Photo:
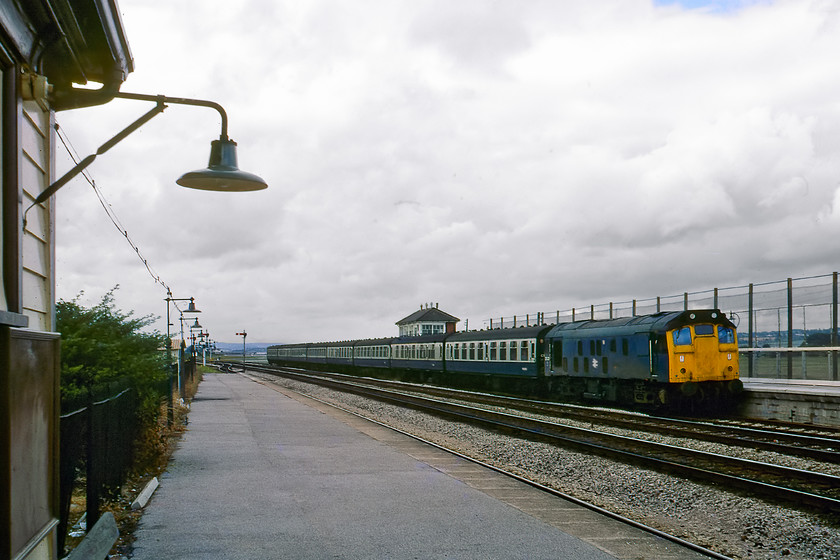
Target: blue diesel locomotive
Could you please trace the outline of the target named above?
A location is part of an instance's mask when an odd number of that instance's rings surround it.
[[[688,310],[606,320],[589,320],[547,325],[339,342],[278,345],[268,347],[268,360],[270,364],[336,370],[348,373],[390,376],[408,380],[432,382],[462,387],[532,393],[569,399],[683,408],[686,403],[703,403],[728,406],[741,391],[736,326],[718,310]]]

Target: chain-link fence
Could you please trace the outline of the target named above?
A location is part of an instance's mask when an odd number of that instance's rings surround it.
[[[562,311],[542,312],[485,320],[483,328],[515,327],[583,320],[617,318],[688,309],[719,309],[728,314],[738,327],[742,377],[760,377],[838,381],[838,350],[838,272],[831,274],[696,292],[621,302],[610,302]]]

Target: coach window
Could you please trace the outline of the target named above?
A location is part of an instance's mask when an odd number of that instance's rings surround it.
[[[582,356],[583,354],[583,341],[579,341],[581,340],[577,341],[577,354]]]
[[[485,343],[481,342],[480,341],[477,345],[477,360],[482,361],[484,360],[484,349]]]
[[[499,345],[499,360],[502,361],[507,361],[507,343],[505,342],[500,342]]]
[[[529,346],[528,341],[522,341],[520,347],[520,361],[529,361]]]
[[[467,357],[468,347],[467,343],[463,343],[461,346],[461,359],[463,360],[467,360]]]
[[[470,343],[469,346],[469,359],[474,361],[476,356],[475,351],[475,343]]]
[[[510,344],[510,360],[513,361],[517,360],[517,341],[511,341]]]
[[[595,355],[596,351],[595,349],[596,343],[597,342],[593,340],[589,340],[589,355],[591,356]]]
[[[611,339],[610,342],[610,352],[615,353],[617,350],[617,346],[616,339]]]
[[[497,343],[495,342],[491,342],[489,351],[490,353],[489,358],[492,362],[493,361],[497,360]]]
[[[573,360],[573,368],[574,372],[578,372],[579,370],[579,359],[578,357],[574,357]]]

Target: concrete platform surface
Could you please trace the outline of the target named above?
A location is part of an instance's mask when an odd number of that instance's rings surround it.
[[[192,405],[187,431],[141,519],[132,560],[185,559],[435,559],[607,559],[616,557],[469,485],[337,419],[269,387],[235,374],[206,374]]]

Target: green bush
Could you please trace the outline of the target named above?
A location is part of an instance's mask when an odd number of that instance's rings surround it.
[[[127,380],[130,387],[135,390],[144,410],[148,412],[156,408],[167,378],[164,357],[160,350],[165,345],[165,338],[157,332],[151,334],[140,331],[154,321],[154,316],[133,317],[133,312],[125,313],[116,309],[114,302],[115,287],[103,296],[100,302],[91,308],[86,308],[79,304],[80,295],[70,301],[60,300],[56,305],[56,317],[57,327],[62,336],[61,347],[61,394],[64,401],[74,400],[88,394],[89,389],[122,380]]]

